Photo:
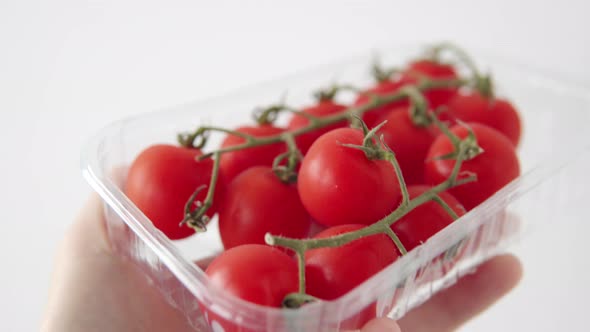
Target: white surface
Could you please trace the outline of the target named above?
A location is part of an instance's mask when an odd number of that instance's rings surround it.
[[[347,2],[337,1],[300,1],[283,5],[270,1],[248,3],[177,1],[166,2],[97,0],[93,1],[27,1],[5,0],[0,3],[0,143],[2,159],[0,166],[0,216],[3,226],[0,236],[2,262],[5,267],[0,275],[2,324],[4,331],[29,331],[37,329],[45,299],[54,250],[63,232],[90,191],[78,171],[79,150],[85,139],[104,125],[119,118],[225,92],[234,88],[324,62],[387,42],[452,40],[485,48],[571,78],[590,87],[590,41],[587,14],[590,9],[587,1],[497,1],[482,3],[471,1],[408,1],[401,3],[382,1]],[[559,226],[538,231],[521,249],[526,269],[524,282],[517,290],[464,329],[468,331],[549,331],[557,330],[582,331],[585,305],[590,291],[586,284],[590,277],[587,257],[572,252],[590,249],[583,239],[590,227],[564,232]]]

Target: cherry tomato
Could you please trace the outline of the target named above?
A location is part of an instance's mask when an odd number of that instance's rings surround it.
[[[269,246],[256,244],[248,244],[232,248],[221,253],[207,268],[206,273],[212,285],[224,290],[241,299],[261,305],[273,307],[280,307],[285,295],[298,291],[298,270],[296,262],[291,257],[280,250]]]
[[[260,305],[280,308],[285,295],[298,291],[298,267],[294,259],[280,250],[269,246],[256,244],[249,244],[235,247],[221,253],[208,267],[205,272],[213,286],[224,290],[230,294],[244,300]],[[201,304],[210,325],[225,332],[252,331],[228,321],[208,308],[206,304]]]
[[[307,152],[312,143],[319,137],[325,133],[334,129],[348,126],[346,120],[322,128],[296,137],[298,147],[303,154]],[[347,107],[329,100],[319,102],[317,105],[301,110],[305,113],[317,117],[324,117],[334,115],[342,112],[347,109]],[[309,120],[304,116],[295,114],[290,121],[287,128],[292,131],[306,126],[309,124]]]
[[[245,244],[265,244],[264,235],[268,232],[275,235],[280,235],[295,238],[304,238],[309,232],[311,224],[311,219],[300,200],[296,185],[282,183],[270,167],[262,166],[256,166],[246,170],[238,175],[227,187],[227,192],[219,209],[219,228],[222,241],[226,249]]]
[[[448,113],[453,116],[465,122],[472,122],[481,123],[491,127],[501,132],[511,141],[514,146],[518,146],[521,134],[521,121],[518,113],[511,103],[504,99],[499,98],[489,99],[483,96],[474,89],[469,91],[460,93],[450,100],[448,106]]]
[[[410,76],[406,75],[401,75],[391,80],[382,81],[372,88],[360,94],[354,104],[355,106],[359,106],[365,104],[370,101],[371,95],[377,95],[379,96],[391,94],[396,92],[403,87],[409,84],[415,84],[416,80]],[[363,119],[369,128],[372,128],[382,122],[382,118],[388,114],[393,108],[410,105],[407,99],[404,99],[399,101],[386,104],[375,108],[363,114]]]
[[[343,295],[362,283],[395,261],[399,256],[399,252],[390,238],[382,233],[355,240],[343,246],[332,248],[323,248],[308,250],[305,256],[306,272],[306,290],[308,294],[326,300],[333,300]],[[358,328],[375,316],[375,305],[370,305],[354,317],[346,321],[346,328]],[[324,238],[357,230],[366,226],[359,224],[350,224],[331,227],[318,234],[314,238]]]
[[[331,248],[320,248],[307,251],[305,256],[306,272],[306,289],[309,294],[325,300],[333,300],[343,295],[392,263],[399,257],[399,251],[391,239],[386,234],[378,234],[355,240],[343,246]],[[366,226],[361,224],[349,224],[331,227],[317,234],[314,238],[319,239],[350,232],[358,230]]]
[[[449,64],[442,63],[430,60],[417,60],[409,64],[406,73],[409,76],[413,76],[418,78],[422,75],[432,79],[456,79],[458,76],[453,66]],[[429,103],[430,107],[434,109],[442,105],[445,105],[457,92],[457,88],[441,88],[427,91],[424,94]]]
[[[431,237],[453,222],[453,218],[437,203],[433,201],[429,201],[417,207],[397,221],[391,227],[407,250],[409,251],[425,242]],[[465,214],[465,209],[457,199],[447,192],[440,192],[439,196],[459,217]],[[430,186],[420,185],[408,186],[408,190],[411,200],[430,190]]]
[[[224,174],[226,181],[230,181],[241,172],[253,166],[271,166],[275,157],[286,151],[286,147],[284,143],[271,144],[225,153],[221,155],[220,164],[220,171]],[[284,129],[275,127],[270,125],[263,125],[261,126],[245,126],[237,128],[236,131],[258,137],[263,137],[277,135],[282,133]],[[245,143],[245,138],[234,135],[228,135],[221,144],[221,148],[225,148]]]
[[[369,160],[363,151],[341,145],[346,144],[362,145],[363,134],[360,130],[349,128],[340,128],[326,133],[315,141],[304,158],[299,172],[298,187],[302,202],[310,214],[317,222],[326,226],[331,226],[349,223],[357,223],[370,224],[384,217],[396,207],[401,195],[397,178],[393,167],[388,161],[380,160]]]
[[[483,152],[472,159],[464,161],[460,170],[477,174],[477,181],[461,185],[450,189],[450,193],[461,202],[466,209],[470,210],[484,201],[515,178],[520,174],[520,167],[514,146],[508,138],[493,128],[477,123],[466,124],[472,129]],[[437,184],[447,179],[455,163],[453,159],[435,159],[453,152],[454,148],[448,137],[441,134],[433,143],[428,153],[425,171],[425,178],[428,184]],[[456,125],[450,129],[456,135],[461,138],[465,138],[468,134],[468,129],[462,125]]]
[[[409,114],[408,107],[394,108],[383,120],[387,121],[378,133],[383,135],[384,141],[394,152],[397,159],[400,165],[406,184],[423,184],[424,162],[427,152],[439,131],[432,125],[425,127],[418,126],[413,123]]]
[[[195,158],[201,154],[200,150],[167,145],[153,145],[140,153],[130,167],[125,186],[125,193],[134,204],[153,222],[154,226],[160,230],[172,240],[186,238],[196,232],[187,226],[178,226],[184,217],[184,207],[190,197],[199,186],[204,185],[208,186],[212,175],[213,162],[210,158],[199,162]],[[217,182],[217,188],[213,206],[208,210],[207,215],[211,217],[215,213],[220,194],[223,190],[223,178]],[[204,190],[195,198],[201,201],[205,199],[208,190]]]

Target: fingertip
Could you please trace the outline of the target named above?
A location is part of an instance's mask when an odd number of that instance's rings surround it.
[[[477,267],[473,273],[465,275],[453,286],[438,293],[425,303],[411,311],[399,321],[407,331],[438,330],[446,331],[455,329],[493,304],[517,286],[522,277],[523,268],[519,259],[511,254],[502,254],[490,259]],[[425,316],[430,318],[424,321]]]
[[[73,250],[77,251],[81,250],[88,253],[88,250],[111,253],[111,244],[108,238],[103,208],[103,202],[99,195],[93,192],[80,209],[75,219],[66,232],[62,241],[62,245],[68,248],[67,250]]]
[[[100,196],[96,192],[92,192],[86,200],[83,205],[79,211],[76,219],[77,221],[84,220],[95,220],[102,219],[103,214],[102,207],[102,200]]]
[[[393,320],[389,318],[381,317],[383,318],[377,318],[370,321],[362,328],[361,332],[401,332],[399,325]]]
[[[515,256],[511,254],[503,254],[496,257],[485,263],[478,269],[478,274],[482,275],[482,279],[491,279],[497,283],[497,289],[502,290],[506,293],[513,289],[521,281],[523,274],[523,267],[521,261]]]

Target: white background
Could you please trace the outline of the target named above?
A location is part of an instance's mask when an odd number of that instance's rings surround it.
[[[85,139],[108,123],[123,117],[226,92],[235,88],[363,51],[384,43],[451,40],[476,46],[540,67],[590,87],[590,27],[587,16],[590,11],[587,1],[403,1],[302,1],[283,3],[276,1],[216,1],[150,1],[78,0],[31,1],[1,0],[0,5],[0,196],[0,252],[3,268],[0,274],[0,310],[2,331],[31,331],[37,329],[45,301],[54,250],[64,231],[90,191],[80,174],[78,162],[80,148]],[[522,285],[490,311],[464,328],[469,331],[583,331],[589,277],[588,258],[573,250],[588,250],[590,245],[581,245],[590,227],[559,221],[564,226],[539,230],[521,248],[526,270]]]

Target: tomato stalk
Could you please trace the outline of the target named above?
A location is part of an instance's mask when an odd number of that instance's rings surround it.
[[[285,183],[294,183],[297,179],[297,174],[296,169],[299,162],[303,157],[301,153],[296,144],[294,136],[292,134],[286,133],[285,136],[285,140],[288,148],[287,152],[281,154],[274,159],[272,168],[274,172],[281,181]],[[280,165],[281,162],[287,159],[287,166]]]
[[[453,209],[438,195],[436,195],[433,197],[433,201],[440,205],[453,219],[453,220],[457,220],[459,217]]]
[[[385,68],[381,65],[377,59],[373,62],[371,69],[371,71],[372,75],[377,82],[383,82],[388,80],[395,74],[401,72],[401,70],[397,68]]]
[[[303,253],[308,250],[313,249],[331,247],[338,247],[363,237],[384,233],[384,226],[390,226],[417,207],[425,203],[434,199],[438,193],[445,191],[455,186],[475,181],[476,177],[473,175],[457,180],[458,172],[456,174],[428,191],[413,199],[409,200],[408,205],[401,205],[395,210],[387,216],[373,224],[356,231],[340,234],[329,238],[311,239],[296,239],[279,236],[268,233],[265,236],[265,242],[270,245],[279,246],[291,249],[297,253]],[[460,167],[461,159],[458,159],[456,164]]]
[[[371,95],[369,102],[360,106],[350,107],[340,113],[324,117],[316,117],[293,109],[284,105],[273,108],[271,112],[289,111],[306,117],[310,120],[308,125],[289,132],[270,136],[256,137],[246,134],[237,132],[223,128],[207,126],[200,127],[192,133],[179,135],[179,141],[183,146],[190,147],[197,147],[202,148],[208,136],[211,131],[217,131],[239,136],[245,138],[245,142],[241,144],[231,146],[217,150],[213,152],[206,153],[198,158],[202,160],[210,157],[217,152],[221,154],[225,153],[254,147],[267,145],[286,141],[288,135],[298,136],[345,120],[350,120],[353,115],[359,116],[376,108],[393,102],[400,101],[408,97],[406,92],[401,91],[399,92],[383,95]],[[464,85],[466,81],[459,79],[425,79],[416,85],[416,88],[423,91],[448,87],[456,87]],[[199,146],[195,146],[194,142],[200,142]]]
[[[400,252],[401,256],[407,254],[407,250],[395,232],[388,226],[384,225],[383,228],[383,233],[384,233],[389,236],[392,241],[396,246]]]
[[[257,123],[261,125],[269,125],[274,123],[278,117],[281,112],[286,111],[304,117],[311,123],[316,123],[320,118],[311,114],[298,110],[283,103],[280,104],[272,105],[264,108],[258,109],[254,111],[254,118]]]
[[[198,187],[188,200],[185,206],[185,216],[180,225],[186,224],[197,232],[202,232],[206,231],[206,226],[211,219],[205,214],[212,204],[216,186],[218,179],[220,160],[220,154],[214,152],[214,161],[211,178],[208,191],[205,199],[203,202],[195,201],[196,197],[200,191],[204,190],[205,185]],[[191,208],[196,204],[196,209]]]
[[[276,104],[254,110],[253,116],[255,121],[260,125],[269,125],[273,124],[276,120],[279,114],[283,111],[288,111],[293,113],[300,114],[304,116],[303,112],[290,107],[283,102]]]
[[[479,71],[472,58],[461,48],[451,43],[441,43],[432,47],[425,52],[432,58],[440,62],[440,56],[442,52],[447,51],[451,52],[457,59],[460,62],[471,72],[474,88],[478,90],[482,95],[488,98],[493,98],[494,94],[493,83],[490,74],[483,74]]]
[[[411,102],[409,111],[411,120],[414,125],[418,127],[424,127],[428,126],[432,123],[432,119],[428,115],[428,103],[426,99],[419,89],[412,85],[408,85],[399,90],[406,93]]]
[[[314,98],[319,102],[326,101],[330,101],[334,99],[339,92],[344,91],[351,91],[359,94],[362,90],[358,88],[351,85],[340,85],[334,84],[328,88],[319,90],[313,93]]]
[[[365,123],[359,118],[357,118],[359,121],[364,134],[363,145],[346,144],[342,144],[342,146],[362,150],[368,159],[372,160],[376,159],[389,161],[392,165],[399,183],[402,196],[402,200],[401,205],[407,205],[409,201],[409,195],[403,174],[394,152],[388,147],[380,136],[379,142],[384,148],[381,147],[375,143],[376,133],[386,122],[386,121],[369,130]],[[400,251],[405,251],[405,248],[400,247]]]
[[[478,145],[476,136],[469,126],[463,122],[459,120],[456,121],[461,125],[467,128],[468,134],[466,138],[462,140],[456,135],[450,131],[450,129],[438,119],[436,115],[432,114],[431,117],[432,120],[435,124],[450,140],[454,147],[454,151],[448,154],[437,157],[436,159],[457,159],[460,145],[465,145],[466,149],[464,159],[469,160],[474,158],[483,152],[483,149]]]

